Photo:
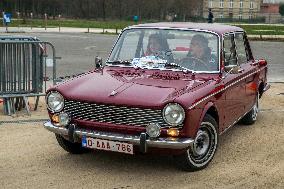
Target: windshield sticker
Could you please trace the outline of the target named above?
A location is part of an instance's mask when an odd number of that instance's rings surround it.
[[[167,60],[164,60],[160,58],[157,56],[146,56],[144,57],[138,58],[134,58],[131,63],[132,63],[133,66],[135,66],[143,68],[164,68],[166,63],[167,63]]]

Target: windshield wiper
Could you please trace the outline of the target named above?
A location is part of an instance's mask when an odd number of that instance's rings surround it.
[[[108,61],[107,63],[115,65],[133,65],[131,64],[133,63],[128,60],[117,60],[113,61]]]
[[[166,63],[165,65],[166,69],[167,67],[178,68],[182,70],[183,72],[187,73],[191,72],[192,74],[193,72],[194,71],[187,68],[183,67],[178,64],[174,63]]]

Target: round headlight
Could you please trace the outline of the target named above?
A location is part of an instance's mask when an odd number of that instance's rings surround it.
[[[47,105],[49,109],[50,110],[54,112],[59,112],[63,109],[64,105],[64,99],[62,95],[60,93],[56,92],[52,92],[48,94],[47,99]]]
[[[176,103],[168,103],[170,104],[166,105],[163,111],[163,115],[165,122],[169,124],[169,125],[176,126],[180,124],[184,121],[185,117],[185,113],[183,107],[180,105]]]

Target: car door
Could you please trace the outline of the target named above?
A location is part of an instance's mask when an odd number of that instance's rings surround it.
[[[223,83],[225,86],[225,101],[223,106],[224,110],[225,121],[222,130],[223,131],[228,127],[234,124],[241,116],[243,114],[245,105],[244,104],[243,99],[245,96],[245,82],[242,78],[244,77],[244,73],[240,68],[238,62],[236,47],[234,39],[234,33],[230,33],[223,36],[223,58],[225,66],[225,70],[223,74]]]
[[[243,114],[250,110],[254,103],[257,90],[256,75],[257,67],[253,63],[253,59],[248,42],[243,32],[239,32],[235,33],[235,40],[237,55],[238,63],[243,73],[243,81],[245,89],[245,94],[243,99],[244,105],[244,110]]]

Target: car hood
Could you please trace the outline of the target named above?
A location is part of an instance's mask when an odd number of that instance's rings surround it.
[[[185,93],[189,92],[198,87],[202,87],[209,80],[201,79],[197,79],[191,74],[185,74],[181,72],[166,71],[140,70],[121,68],[110,68],[112,67],[99,70],[93,71],[69,80],[49,90],[57,90],[68,100],[73,100],[118,105],[129,105],[137,107],[156,107],[158,108],[164,106],[166,102],[174,101],[174,99]]]

